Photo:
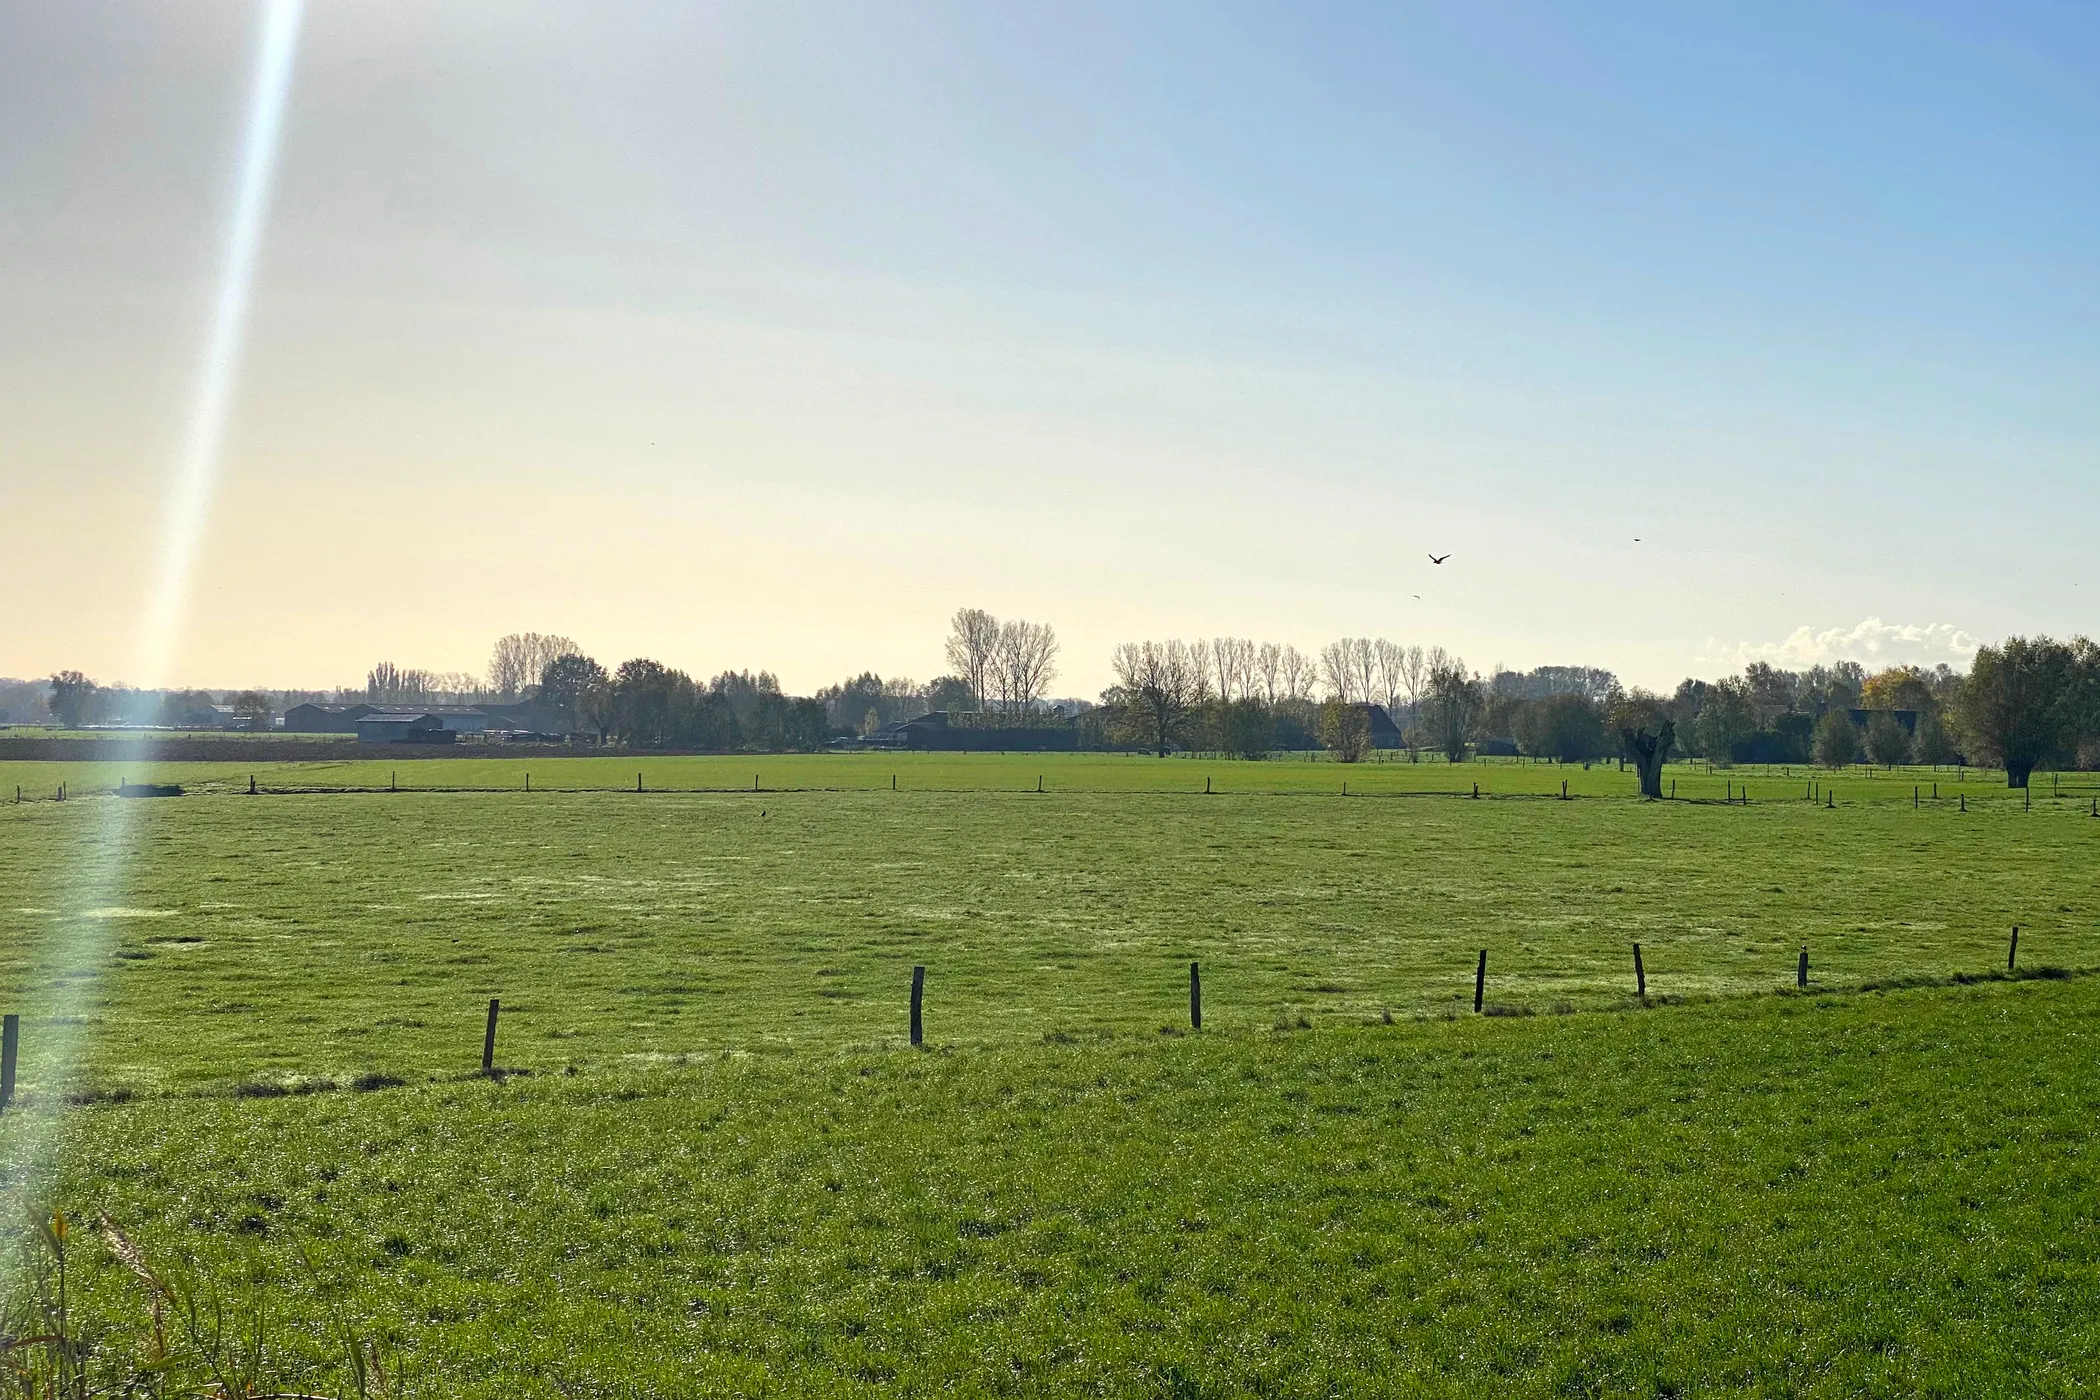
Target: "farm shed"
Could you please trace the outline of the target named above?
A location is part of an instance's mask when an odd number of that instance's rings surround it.
[[[356,733],[358,720],[374,712],[376,707],[368,704],[326,705],[308,702],[287,708],[283,716],[283,728],[286,732],[305,733]]]
[[[439,715],[421,712],[389,712],[368,715],[357,720],[356,731],[360,743],[450,742],[454,736]]]

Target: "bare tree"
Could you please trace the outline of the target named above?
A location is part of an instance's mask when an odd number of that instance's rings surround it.
[[[1197,702],[1208,700],[1212,694],[1213,660],[1212,649],[1209,642],[1200,638],[1187,645],[1191,663],[1195,669],[1198,688]]]
[[[1406,691],[1402,670],[1405,648],[1381,637],[1373,642],[1373,660],[1376,678],[1372,698],[1386,708],[1390,714],[1397,711],[1399,697]]]
[[[1331,699],[1351,704],[1360,698],[1355,639],[1344,638],[1324,646],[1320,654],[1320,675],[1330,692]]]
[[[1207,679],[1191,648],[1178,640],[1120,644],[1111,656],[1116,682],[1113,699],[1120,707],[1131,734],[1163,758],[1181,734],[1190,714],[1207,690]]]
[[[1284,690],[1284,698],[1293,701],[1309,699],[1316,683],[1316,670],[1312,660],[1294,646],[1286,644],[1282,649],[1279,661],[1279,670]]]
[[[1032,624],[1022,620],[1012,620],[1000,625],[995,659],[992,670],[997,680],[1002,708],[1010,712],[1025,711],[1045,694],[1049,683],[1056,675],[1056,658],[1059,648],[1053,628],[1047,624]]]
[[[1376,649],[1373,640],[1368,638],[1345,639],[1349,648],[1353,682],[1357,700],[1364,703],[1372,702],[1376,697]]]
[[[495,643],[488,669],[488,689],[501,701],[515,700],[530,686],[536,685],[547,664],[559,656],[579,654],[580,650],[570,638],[557,635],[529,632],[505,635]]]
[[[1279,699],[1278,689],[1282,674],[1282,663],[1283,649],[1273,642],[1262,642],[1257,650],[1254,661],[1255,674],[1259,677],[1266,702],[1273,706]]]
[[[953,671],[969,685],[973,702],[983,708],[987,699],[987,685],[999,647],[1000,628],[996,619],[981,609],[965,608],[957,611],[951,622],[951,633],[945,644],[946,658]]]
[[[1427,672],[1427,665],[1424,649],[1418,645],[1411,645],[1403,649],[1399,664],[1399,671],[1408,699],[1408,707],[1411,715],[1418,711]]]
[[[368,672],[366,699],[371,704],[409,704],[430,703],[434,687],[431,673],[415,668],[400,668],[389,662],[381,662]]]

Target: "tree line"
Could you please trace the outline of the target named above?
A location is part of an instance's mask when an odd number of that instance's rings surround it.
[[[495,643],[485,677],[374,665],[361,689],[333,693],[103,688],[78,671],[59,672],[28,695],[61,726],[144,723],[184,728],[226,704],[248,727],[268,728],[274,708],[312,698],[395,704],[522,702],[537,706],[549,727],[639,748],[812,750],[940,710],[988,717],[994,725],[1052,723],[1076,726],[1081,747],[1262,757],[1280,751],[1323,749],[1352,762],[1380,743],[1457,762],[1498,752],[1569,763],[1628,758],[1647,770],[1674,756],[1724,763],[1967,763],[2004,769],[2015,788],[2042,767],[2100,768],[2100,647],[2088,639],[2012,638],[1980,650],[1968,671],[1895,665],[1872,673],[1853,661],[1789,671],[1760,661],[1720,680],[1685,679],[1669,695],[1623,685],[1610,670],[1577,665],[1479,673],[1446,649],[1349,636],[1312,650],[1236,637],[1122,643],[1109,658],[1113,680],[1098,701],[1048,699],[1061,651],[1053,628],[965,607],[953,616],[943,652],[953,672],[928,683],[864,672],[806,697],[787,696],[771,672],[725,671],[704,682],[647,657],[607,669],[561,635],[514,632]]]

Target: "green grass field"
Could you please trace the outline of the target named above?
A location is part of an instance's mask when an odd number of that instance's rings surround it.
[[[506,763],[472,759],[391,768],[342,764],[239,768],[6,764],[0,782],[76,798],[0,806],[0,1003],[23,1014],[24,1098],[0,1126],[59,1120],[59,1202],[122,1219],[153,1253],[196,1261],[236,1297],[276,1299],[283,1343],[327,1385],[325,1319],[348,1315],[404,1350],[433,1394],[1024,1393],[2082,1394],[2095,1376],[2100,1267],[2089,1144],[2100,989],[2100,831],[2083,788],[2026,803],[1975,774],[1837,774],[1811,805],[1806,775],[1673,770],[1683,802],[1644,805],[1616,770],[1517,765],[1240,763],[1107,757],[865,756],[656,760],[590,759]],[[911,966],[928,967],[927,1055],[904,1046]],[[180,800],[85,797],[122,777],[185,782]],[[503,1001],[498,1082],[476,1078],[487,998]],[[102,1315],[114,1315],[125,1275],[106,1263],[88,1276]],[[1472,1017],[1474,958],[1489,949],[1489,1009],[1535,1016]],[[1205,1030],[1187,1033],[1188,961],[1204,965]],[[2015,922],[2026,980],[1999,980]],[[1634,998],[1633,942],[1643,944],[1650,1001]],[[1791,990],[1804,942],[1814,982]]]

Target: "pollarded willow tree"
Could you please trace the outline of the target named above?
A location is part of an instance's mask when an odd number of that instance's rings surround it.
[[[1626,751],[1636,767],[1641,795],[1646,799],[1657,800],[1662,798],[1662,770],[1675,740],[1675,725],[1673,720],[1664,718],[1654,733],[1643,727],[1621,729],[1621,739]]]
[[[2044,637],[2010,637],[1997,647],[1981,647],[1955,698],[1954,716],[1973,757],[2004,767],[2011,789],[2026,788],[2033,769],[2074,752],[2080,730],[2093,724],[2094,690],[2100,687],[2100,648],[2082,638],[2067,644]]]

